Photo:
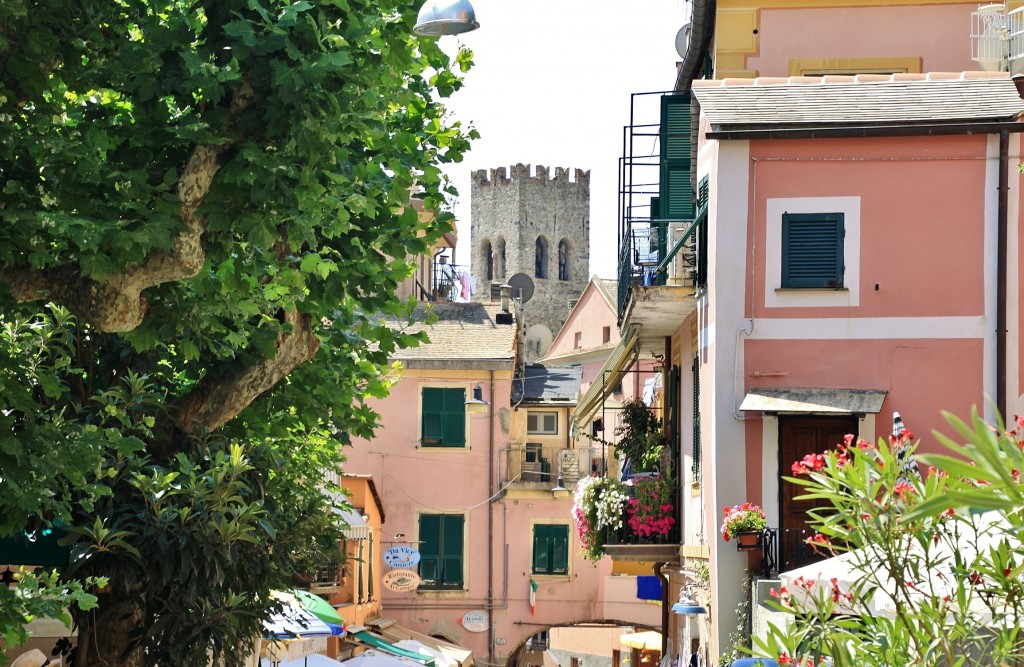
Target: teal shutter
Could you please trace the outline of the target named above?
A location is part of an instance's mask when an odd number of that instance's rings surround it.
[[[699,405],[700,397],[700,361],[699,356],[695,356],[693,360],[692,369],[692,379],[693,385],[692,389],[693,399],[692,422],[693,426],[692,431],[692,463],[691,468],[693,482],[700,482],[701,462],[701,429]]]
[[[466,447],[465,431],[465,406],[466,394],[463,388],[437,388],[427,387],[422,389],[422,442],[423,446],[444,447]]]
[[[534,526],[533,567],[533,574],[566,574],[568,570],[569,541],[567,525],[557,525],[539,524]]]
[[[551,531],[552,560],[552,573],[557,574],[568,574],[568,525],[554,525],[550,527]]]
[[[420,515],[419,520],[419,549],[421,558],[419,566],[419,574],[425,586],[436,586],[441,584],[441,564],[440,560],[441,552],[441,515]]]
[[[690,93],[676,95],[666,95],[661,98],[660,151],[660,164],[661,168],[658,199],[660,210],[659,218],[673,220],[689,220],[694,218],[694,197],[691,172],[692,158],[691,150],[692,124],[691,120]]]
[[[844,215],[840,213],[816,214],[796,214],[784,213],[782,221],[782,273],[781,288],[838,288],[843,286],[844,261],[843,252],[844,230]]]
[[[453,447],[464,447],[466,443],[465,434],[465,407],[466,395],[464,389],[445,389],[444,424],[445,433],[444,446]]]
[[[443,561],[442,582],[445,587],[461,587],[463,583],[463,553],[464,515],[444,515],[442,526],[442,555]]]

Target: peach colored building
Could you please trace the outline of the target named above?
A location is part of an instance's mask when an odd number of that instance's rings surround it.
[[[656,148],[641,147],[643,117],[626,141],[617,315],[621,338],[608,356],[612,372],[628,369],[631,358],[663,357],[666,410],[679,410],[679,469],[693,473],[680,479],[683,530],[675,554],[664,556],[672,593],[708,602],[709,614],[669,617],[665,627],[673,658],[685,657],[695,639],[712,666],[729,650],[748,568],[764,581],[813,557],[804,546],[806,507],[782,480],[793,460],[834,445],[849,431],[870,439],[888,436],[897,410],[928,451],[940,448],[931,430],[946,430],[941,410],[966,415],[974,405],[987,416],[1024,412],[1021,337],[1021,133],[1024,102],[1008,73],[971,71],[1007,63],[972,62],[971,17],[978,4],[946,1],[722,0],[694,4],[691,31],[673,94],[649,96],[661,126]],[[745,554],[717,534],[722,507],[748,501],[764,506],[772,534],[762,550]],[[579,403],[608,400],[607,392],[590,390]]]

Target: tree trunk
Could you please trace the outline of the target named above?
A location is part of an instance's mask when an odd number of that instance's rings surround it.
[[[143,609],[138,599],[130,594],[113,589],[99,595],[99,605],[94,611],[83,614],[80,619],[78,640],[73,663],[77,667],[144,667],[143,654],[140,634],[143,628]]]

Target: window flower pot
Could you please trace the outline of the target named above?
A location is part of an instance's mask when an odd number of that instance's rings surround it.
[[[742,551],[752,551],[762,549],[763,531],[740,531],[735,535],[737,546],[737,550]]]

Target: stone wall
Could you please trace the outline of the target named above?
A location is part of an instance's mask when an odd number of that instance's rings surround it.
[[[490,285],[499,285],[520,272],[532,280],[535,294],[523,308],[524,327],[527,332],[526,361],[535,360],[544,353],[568,316],[570,300],[579,299],[589,280],[590,196],[590,172],[576,169],[572,173],[562,168],[555,168],[553,177],[546,166],[537,165],[532,175],[530,166],[519,163],[507,169],[478,170],[472,174],[471,201],[471,237],[472,247],[471,270],[478,284],[477,299],[488,300],[492,297]],[[536,249],[538,237],[546,242],[546,277],[537,276]],[[569,280],[559,280],[559,243],[568,244]],[[490,256],[491,278],[486,275]]]

